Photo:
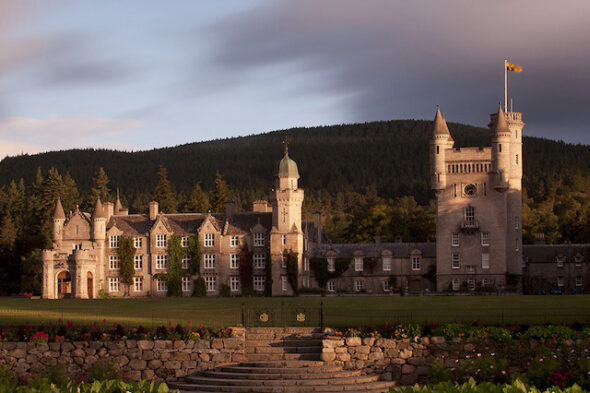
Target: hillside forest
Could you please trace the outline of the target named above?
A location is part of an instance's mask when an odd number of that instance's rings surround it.
[[[97,198],[113,203],[118,193],[123,204],[132,213],[146,213],[150,200],[157,200],[163,212],[224,211],[225,201],[234,200],[238,211],[249,211],[253,200],[266,199],[273,186],[278,162],[282,158],[284,137],[290,138],[289,154],[297,163],[301,177],[299,185],[305,190],[304,217],[310,221],[314,212],[322,212],[324,228],[332,242],[373,242],[378,233],[384,241],[433,241],[435,229],[433,193],[429,189],[428,139],[432,123],[427,121],[401,120],[283,130],[257,135],[189,144],[173,147],[134,152],[87,149],[61,151],[4,158],[0,165],[0,294],[27,292],[39,293],[41,269],[39,250],[51,246],[50,236],[51,218],[58,195],[66,212],[81,210],[91,212]],[[523,146],[523,243],[533,243],[540,233],[546,243],[590,243],[590,147],[525,136]],[[448,123],[457,147],[489,145],[488,130],[471,126]]]

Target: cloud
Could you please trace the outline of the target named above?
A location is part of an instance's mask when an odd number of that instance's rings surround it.
[[[590,105],[590,98],[584,88],[590,80],[590,52],[586,51],[590,29],[586,16],[590,13],[590,2],[577,0],[565,7],[558,3],[531,0],[483,2],[452,0],[443,2],[372,0],[277,1],[272,0],[222,20],[209,27],[218,48],[213,57],[213,64],[226,70],[234,83],[240,83],[251,74],[265,67],[296,63],[301,71],[320,74],[325,78],[318,87],[311,82],[306,89],[320,89],[348,97],[350,118],[345,121],[360,121],[411,117],[430,118],[438,102],[447,113],[449,120],[483,125],[503,94],[503,60],[507,58],[524,66],[523,74],[510,74],[511,93],[515,98],[516,109],[522,110],[532,132],[546,132],[551,125],[558,124],[562,127],[578,127],[585,119],[585,108]],[[579,127],[573,134],[580,140],[586,138]]]
[[[23,152],[31,154],[44,151],[80,147],[97,147],[106,145],[105,139],[123,134],[141,127],[143,124],[137,120],[129,119],[89,118],[69,118],[41,119],[21,117],[13,117],[0,121],[0,139],[2,146],[0,154],[16,155]]]

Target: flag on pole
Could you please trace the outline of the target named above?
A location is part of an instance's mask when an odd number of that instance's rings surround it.
[[[522,72],[523,69],[522,66],[506,62],[506,69],[509,71],[517,72],[518,73]]]

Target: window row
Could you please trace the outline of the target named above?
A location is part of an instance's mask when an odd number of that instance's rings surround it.
[[[356,292],[360,292],[363,291],[364,287],[364,282],[361,280],[356,280],[354,283],[354,288]],[[336,292],[336,280],[329,280],[327,283],[327,291],[330,292]],[[386,280],[382,281],[382,287],[384,292],[389,292],[390,290],[390,282],[389,280]]]
[[[583,280],[582,276],[579,276],[575,277],[575,286],[577,287],[581,287],[583,284]],[[564,287],[564,283],[565,281],[563,276],[558,276],[557,279],[557,286],[560,287]]]
[[[462,173],[483,172],[488,172],[488,170],[491,170],[491,164],[485,163],[471,163],[467,164],[449,164],[447,170],[448,168],[448,173]]]
[[[475,279],[473,278],[469,278],[463,282],[464,287],[465,285],[465,289],[472,291],[475,290],[477,284]],[[457,291],[461,290],[461,280],[458,278],[453,278],[452,281],[451,286],[453,291]],[[487,278],[483,278],[480,283],[482,287],[489,287],[491,283],[489,279]]]
[[[168,245],[168,236],[165,234],[157,234],[155,238],[155,248],[166,248]],[[214,247],[215,243],[215,234],[204,234],[204,247]],[[120,243],[120,235],[111,235],[109,238],[109,248],[118,248]],[[264,246],[264,233],[254,233],[254,246]],[[143,247],[143,238],[139,237],[135,237],[133,240],[134,248],[139,249]],[[231,247],[239,247],[239,236],[230,236],[229,242]],[[189,237],[185,236],[181,238],[181,246],[185,248],[189,246]],[[286,237],[283,241],[283,244],[286,244]]]
[[[359,272],[364,271],[364,257],[354,257],[354,271]],[[382,257],[382,267],[383,271],[392,271],[392,257]],[[412,270],[421,270],[421,256],[412,256],[411,259],[412,266]],[[335,258],[329,257],[327,260],[327,270],[330,272],[336,272]]]
[[[489,232],[481,232],[480,235],[481,246],[488,246],[490,245]],[[460,234],[456,232],[452,233],[451,244],[452,247],[459,247],[460,245]],[[474,219],[474,216],[469,215],[470,219]]]
[[[155,255],[155,269],[162,270],[168,269],[168,254],[161,254],[159,255]],[[216,265],[216,254],[205,254],[203,257],[204,269],[215,269]],[[116,270],[120,269],[120,257],[117,255],[111,255],[109,258],[109,270]],[[266,258],[265,254],[254,254],[254,262],[255,268],[264,268]],[[143,255],[134,255],[134,270],[143,270]],[[238,254],[230,254],[230,269],[238,269],[239,265]],[[185,255],[182,260],[182,269],[189,269],[191,260],[190,256]]]
[[[451,265],[452,269],[459,269],[461,266],[460,253],[454,252],[451,257]],[[489,253],[481,253],[481,269],[490,269],[490,262]],[[475,273],[475,266],[471,265],[466,266],[467,273]]]

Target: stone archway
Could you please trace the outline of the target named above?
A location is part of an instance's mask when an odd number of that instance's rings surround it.
[[[93,282],[93,275],[91,272],[87,272],[87,290],[88,298],[90,299],[94,298],[94,294],[93,287],[94,289]]]
[[[61,271],[57,276],[57,298],[61,299],[62,298],[68,298],[72,296],[72,287],[71,274],[67,271]]]

